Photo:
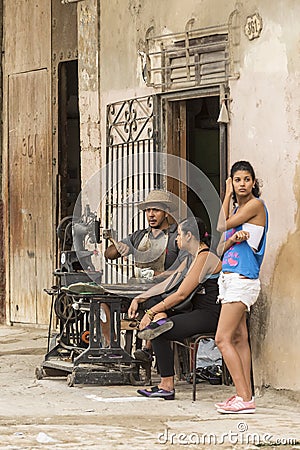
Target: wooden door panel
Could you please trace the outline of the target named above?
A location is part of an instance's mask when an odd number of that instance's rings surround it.
[[[167,141],[167,153],[179,157],[178,164],[175,163],[177,170],[171,169],[171,173],[176,173],[177,179],[167,176],[167,189],[177,195],[182,201],[179,205],[179,217],[186,217],[187,211],[186,205],[187,203],[187,166],[186,162],[187,148],[186,123],[186,101],[177,101],[175,102],[170,102],[170,107],[168,108],[167,133],[168,138]]]
[[[43,67],[49,67],[51,59],[51,42],[50,38],[51,32],[51,4],[52,2],[48,0],[25,0],[21,1],[5,1],[5,28],[7,31],[5,35],[5,60],[7,73],[23,73]]]
[[[51,284],[52,260],[52,164],[50,138],[50,123],[48,107],[48,75],[47,70],[37,71],[14,75],[9,77],[9,205],[10,241],[10,320],[14,322],[37,323],[48,323],[49,301],[43,289]]]

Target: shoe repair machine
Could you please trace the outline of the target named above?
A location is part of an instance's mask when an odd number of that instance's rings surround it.
[[[62,243],[62,247],[59,270],[55,270],[54,274],[58,280],[57,286],[45,290],[52,298],[48,338],[48,346],[44,361],[36,369],[36,378],[41,379],[45,377],[58,377],[67,376],[67,385],[82,384],[94,384],[103,385],[124,384],[143,385],[151,383],[151,362],[147,363],[136,360],[131,355],[132,331],[127,332],[129,339],[122,349],[121,344],[121,318],[127,310],[132,298],[144,290],[148,289],[151,285],[134,283],[110,285],[101,284],[102,272],[96,271],[91,258],[94,252],[85,249],[85,241],[95,245],[101,242],[100,233],[100,221],[87,205],[83,216],[79,219],[69,216],[62,220],[57,229],[57,234]],[[102,336],[101,322],[108,320],[101,305],[104,303],[109,306],[110,312],[110,345],[106,347]],[[55,336],[50,337],[54,310],[60,331]],[[140,370],[142,366],[146,372],[146,379],[141,379]],[[74,246],[76,250],[65,250]]]

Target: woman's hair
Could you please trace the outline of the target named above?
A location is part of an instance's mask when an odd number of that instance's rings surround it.
[[[234,174],[238,171],[246,171],[250,173],[251,177],[255,182],[254,186],[252,189],[252,193],[257,199],[261,195],[259,183],[258,179],[256,178],[254,170],[251,164],[247,161],[238,161],[231,166],[230,177],[233,178]],[[233,200],[235,204],[237,201],[235,192],[233,192]]]
[[[188,217],[188,218],[181,221],[179,225],[180,225],[182,232],[186,233],[189,232],[200,241],[203,242],[209,246],[210,244],[210,236],[208,235],[206,225],[203,220],[197,217]]]

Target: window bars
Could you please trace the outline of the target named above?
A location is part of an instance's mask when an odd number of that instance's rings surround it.
[[[106,159],[106,180],[105,227],[115,231],[118,241],[134,231],[148,226],[145,221],[144,213],[138,210],[138,203],[143,200],[149,191],[160,186],[160,177],[157,173],[155,154],[158,145],[157,138],[158,134],[157,127],[157,107],[155,95],[117,102],[107,106],[107,136]],[[104,275],[106,282],[126,282],[133,274],[133,262],[130,256],[127,260],[116,260],[107,262]]]

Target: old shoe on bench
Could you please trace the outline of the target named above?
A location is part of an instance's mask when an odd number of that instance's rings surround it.
[[[159,319],[161,320],[151,322],[150,325],[145,328],[139,332],[138,333],[138,338],[146,340],[150,340],[154,339],[163,333],[169,330],[174,326],[173,322],[165,319]]]

